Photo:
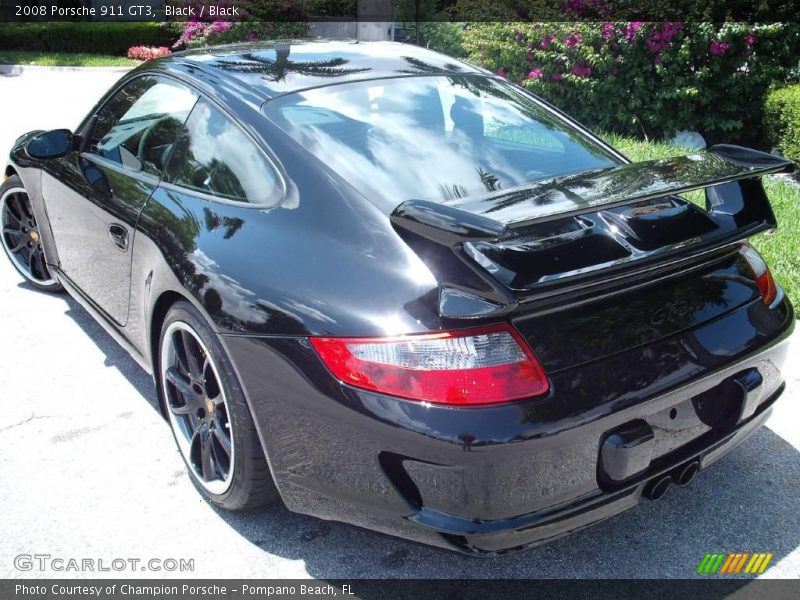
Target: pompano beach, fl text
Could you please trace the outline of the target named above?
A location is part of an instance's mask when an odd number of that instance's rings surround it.
[[[201,597],[205,596],[224,597],[230,594],[256,597],[289,596],[347,597],[355,595],[347,584],[339,587],[328,584],[316,585],[311,583],[307,584],[274,586],[270,585],[251,585],[245,584],[235,587],[214,584],[206,585],[183,584],[179,585],[166,584],[160,585],[138,585],[126,584],[97,585],[63,584],[37,585],[15,584],[15,596],[43,596],[50,594],[54,596],[85,597],[100,597],[117,595],[147,597],[184,596]]]

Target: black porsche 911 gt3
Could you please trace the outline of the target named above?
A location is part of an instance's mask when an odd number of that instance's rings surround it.
[[[15,142],[2,191],[2,246],[18,271],[37,289],[69,291],[155,378],[161,406],[192,476],[210,500],[225,509],[246,509],[281,498],[289,509],[475,554],[492,555],[558,538],[684,484],[762,425],[784,387],[780,370],[794,323],[792,306],[747,238],[777,226],[759,177],[794,169],[790,160],[727,144],[685,156],[635,164],[549,104],[493,74],[428,50],[393,43],[296,42],[206,48],[146,63],[123,77],[74,131],[31,132]],[[678,195],[704,188],[704,209]]]

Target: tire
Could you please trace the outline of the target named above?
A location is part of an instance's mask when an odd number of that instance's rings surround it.
[[[2,231],[0,242],[10,262],[31,286],[46,292],[59,292],[64,289],[50,273],[46,264],[39,231],[27,193],[20,178],[15,175],[8,178],[0,187],[0,224]]]
[[[245,397],[230,361],[216,335],[196,308],[186,301],[179,301],[171,307],[164,320],[159,341],[156,373],[165,411],[181,455],[194,482],[208,500],[220,507],[231,511],[246,510],[261,507],[276,501],[279,495],[274,483]]]

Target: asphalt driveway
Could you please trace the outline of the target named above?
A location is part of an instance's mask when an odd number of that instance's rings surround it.
[[[157,413],[152,380],[69,296],[41,294],[23,283],[4,257],[0,259],[0,577],[60,576],[60,571],[23,571],[14,566],[19,554],[44,554],[66,558],[194,559],[194,573],[127,572],[132,576],[377,578],[390,577],[474,578],[690,577],[705,552],[763,551],[776,553],[767,577],[800,577],[800,346],[797,335],[788,369],[789,387],[766,427],[701,475],[687,489],[675,490],[658,503],[648,502],[609,521],[546,546],[508,557],[480,560],[395,539],[348,526],[294,514],[279,506],[245,514],[225,514],[207,505],[191,484],[167,426]],[[104,70],[60,72],[41,69],[15,76],[0,75],[0,151],[4,155],[17,135],[34,128],[72,127],[121,72]],[[94,572],[72,573],[68,576],[97,576]]]

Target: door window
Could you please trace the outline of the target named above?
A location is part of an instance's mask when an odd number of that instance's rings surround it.
[[[258,148],[233,121],[202,98],[192,112],[177,142],[167,170],[166,180],[170,183],[228,200],[270,205],[275,204],[281,197],[282,189],[278,175]]]
[[[88,151],[133,171],[145,172],[160,178],[179,132],[197,100],[197,95],[184,86],[167,79],[151,76],[135,78],[121,88],[98,112],[90,135]]]

